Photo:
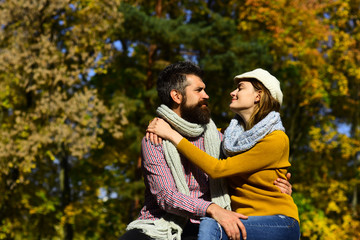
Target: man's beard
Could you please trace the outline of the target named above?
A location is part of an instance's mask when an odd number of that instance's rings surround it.
[[[189,122],[199,124],[207,124],[210,122],[211,114],[210,110],[207,106],[207,101],[202,101],[197,104],[198,105],[190,106],[186,106],[186,99],[184,99],[181,104],[180,107],[181,114],[182,118],[188,121]]]

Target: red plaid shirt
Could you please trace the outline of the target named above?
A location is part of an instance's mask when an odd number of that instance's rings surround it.
[[[192,222],[198,222],[197,219],[206,215],[206,210],[211,203],[208,182],[208,176],[201,170],[185,158],[180,154],[183,167],[185,174],[185,178],[190,190],[190,196],[183,194],[178,191],[170,169],[167,164],[165,159],[163,150],[161,145],[157,146],[151,144],[151,142],[143,138],[142,145],[142,167],[146,189],[144,206],[140,212],[139,219],[146,219],[153,220],[161,218],[166,212],[178,215],[191,217],[190,218]],[[204,140],[203,136],[195,138],[189,138],[188,140],[200,149],[204,150]]]

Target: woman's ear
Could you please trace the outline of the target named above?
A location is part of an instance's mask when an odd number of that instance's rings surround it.
[[[183,97],[181,93],[177,90],[173,89],[172,91],[171,89],[170,95],[174,102],[180,105],[182,101]]]
[[[260,102],[262,93],[262,90],[258,90],[257,93],[256,97],[255,98],[255,103],[256,103]]]

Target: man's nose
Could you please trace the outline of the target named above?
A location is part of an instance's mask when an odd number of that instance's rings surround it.
[[[209,99],[209,97],[205,91],[204,90],[203,97],[205,99]]]

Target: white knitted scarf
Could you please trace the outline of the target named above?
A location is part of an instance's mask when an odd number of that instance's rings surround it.
[[[157,110],[158,115],[164,119],[176,130],[182,135],[186,137],[198,137],[204,133],[204,143],[206,152],[210,155],[216,158],[219,158],[220,152],[220,146],[221,142],[218,131],[213,121],[210,120],[209,124],[203,125],[191,123],[180,117],[165,105],[161,105]],[[181,238],[182,230],[189,218],[168,213],[165,216],[158,220],[135,220],[128,225],[127,230],[135,228],[141,229],[147,235],[155,239],[173,239],[180,240]],[[170,141],[164,140],[162,145],[166,161],[170,169],[179,192],[190,196],[189,188],[186,181],[180,156],[175,146]],[[230,202],[230,198],[227,192],[227,185],[224,179],[218,179],[216,180],[209,178],[210,190],[212,202],[226,209],[231,210]]]
[[[278,112],[272,111],[268,115],[249,130],[245,131],[243,127],[240,123],[240,116],[236,115],[231,121],[224,133],[224,139],[222,145],[223,152],[227,156],[232,156],[236,155],[253,147],[257,142],[263,138],[268,134],[276,130],[280,130],[285,132],[284,128],[281,121],[280,115]]]

